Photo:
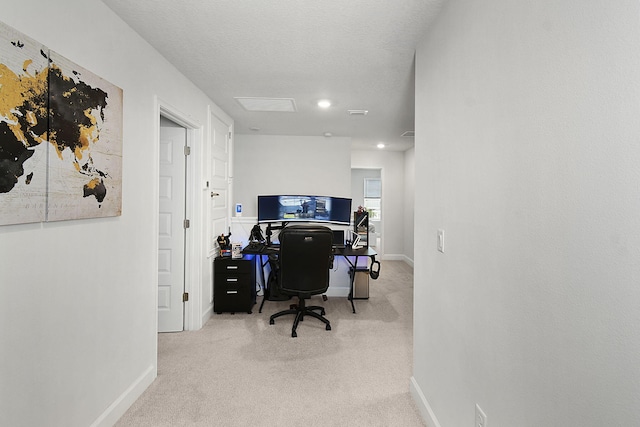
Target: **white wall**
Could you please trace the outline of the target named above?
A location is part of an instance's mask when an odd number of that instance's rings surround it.
[[[0,426],[65,426],[111,425],[156,376],[157,209],[158,199],[157,176],[158,98],[201,126],[194,150],[201,153],[207,122],[209,100],[98,0],[61,0],[54,2],[27,0],[16,2],[1,0],[2,21],[123,89],[124,97],[123,209],[120,217],[101,219],[31,224],[0,227]],[[210,281],[192,285],[210,287]],[[196,243],[194,256],[202,257]],[[196,202],[194,212],[201,212]]]
[[[257,217],[257,196],[261,194],[298,194],[321,195],[341,197],[350,197],[350,160],[351,138],[333,137],[263,135],[236,135],[234,149],[234,203],[242,203],[244,217]]]
[[[380,248],[377,253],[381,254],[381,259],[387,259],[406,260],[404,248],[404,180],[404,153],[389,151],[366,151],[354,150],[351,154],[351,168],[376,168],[381,169],[382,189],[382,213],[381,230],[383,234]]]
[[[351,142],[350,138],[332,137],[261,135],[235,135],[233,167],[234,171],[233,184],[233,205],[241,203],[243,211],[241,217],[233,217],[232,222],[232,240],[247,243],[251,229],[257,220],[257,196],[272,194],[297,194],[320,195],[351,198],[351,175],[350,162]]]
[[[494,1],[480,2],[449,0],[418,49],[416,80],[416,189],[414,391],[427,415],[430,408],[441,426],[473,426],[475,403],[487,413],[489,426],[640,426],[640,201],[640,7],[637,0]],[[445,229],[445,253],[436,251],[436,229]]]

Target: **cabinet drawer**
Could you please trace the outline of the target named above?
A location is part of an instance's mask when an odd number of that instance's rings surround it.
[[[225,299],[235,300],[236,299],[242,299],[251,300],[251,293],[249,289],[245,288],[228,288],[226,289],[218,288],[214,294],[214,298],[219,297]]]
[[[227,290],[218,289],[214,296],[214,312],[218,313],[225,312],[246,312],[251,313],[252,307],[255,302],[251,292],[247,289],[225,289]]]
[[[219,273],[215,275],[215,286],[243,286],[247,287],[251,286],[251,275],[235,274],[231,273],[225,274]]]
[[[236,260],[232,259],[227,259],[225,260],[216,260],[215,265],[215,272],[216,276],[219,274],[250,274],[252,270],[253,263],[245,260],[239,259]]]

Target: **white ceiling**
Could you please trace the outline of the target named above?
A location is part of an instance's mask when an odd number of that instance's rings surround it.
[[[235,133],[240,134],[298,135],[321,136],[328,132],[337,137],[351,137],[353,149],[374,149],[379,142],[385,142],[386,149],[402,151],[413,146],[413,139],[401,136],[405,131],[414,131],[414,53],[416,45],[444,0],[102,0],[117,14],[211,98],[221,108],[235,120]],[[248,112],[241,106],[235,97],[293,98],[297,112]],[[320,110],[316,104],[319,99],[329,99],[334,104],[327,110]],[[368,110],[368,115],[350,115],[347,110]]]

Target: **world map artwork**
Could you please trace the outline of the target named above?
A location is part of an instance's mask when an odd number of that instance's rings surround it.
[[[122,90],[12,28],[0,23],[0,225],[116,216],[121,214],[122,187]]]

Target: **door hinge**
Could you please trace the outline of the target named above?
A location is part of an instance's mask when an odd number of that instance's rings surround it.
[[[191,148],[189,146],[185,146],[184,149],[184,155],[187,156],[191,154]]]
[[[183,224],[185,229],[191,228],[190,227],[190,221],[189,219],[185,219]]]
[[[184,292],[183,295],[183,302],[185,302],[189,301],[189,294],[186,292]]]

